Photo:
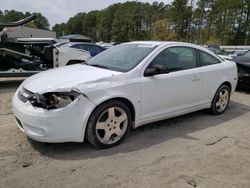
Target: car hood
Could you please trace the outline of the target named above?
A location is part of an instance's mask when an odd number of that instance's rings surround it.
[[[226,60],[233,60],[233,58],[229,56],[225,55],[217,55],[220,57]]]
[[[233,59],[237,64],[245,66],[250,67],[250,57],[246,56],[237,56],[233,57]]]
[[[32,92],[43,94],[41,93],[56,91],[56,92],[65,91],[70,91],[78,88],[78,86],[89,84],[104,82],[110,82],[112,77],[118,74],[123,74],[118,72],[85,65],[79,64],[77,65],[71,65],[66,67],[58,68],[40,73],[37,74],[25,80],[22,85],[24,88]]]

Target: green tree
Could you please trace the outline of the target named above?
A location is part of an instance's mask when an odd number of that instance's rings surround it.
[[[186,40],[186,35],[187,37],[189,23],[191,19],[192,13],[192,8],[188,6],[188,0],[174,0],[172,3],[171,11],[172,15],[171,15],[175,26],[175,30],[177,38],[177,40]]]
[[[34,24],[35,24],[37,28],[42,29],[49,29],[49,25],[50,26],[47,18],[45,17],[40,13],[33,13],[36,15],[36,19],[34,20]]]
[[[20,20],[31,15],[31,13],[27,12],[25,13],[13,10],[5,10],[3,13],[1,10],[0,15],[0,21],[4,23],[5,22],[12,22]],[[34,27],[42,29],[49,29],[49,23],[47,18],[45,17],[40,13],[33,13],[37,15],[37,17],[34,21],[34,24],[31,24],[33,28]]]

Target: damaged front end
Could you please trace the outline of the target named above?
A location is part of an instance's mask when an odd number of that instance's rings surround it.
[[[33,93],[25,89],[21,89],[23,90],[20,90],[18,95],[21,100],[25,100],[26,98],[26,102],[29,101],[32,105],[32,106],[41,108],[49,110],[62,108],[65,107],[77,99],[80,94],[79,92],[73,90],[68,92],[49,92],[42,94],[37,93]]]

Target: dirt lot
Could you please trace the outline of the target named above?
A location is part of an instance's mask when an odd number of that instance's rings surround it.
[[[250,95],[237,92],[232,97],[232,101],[228,110],[223,116],[212,116],[202,111],[141,127],[129,134],[122,145],[106,150],[97,150],[87,143],[45,144],[29,140],[16,127],[11,109],[11,97],[23,79],[10,79],[6,80],[0,79],[0,187],[105,187],[109,188],[114,187],[174,187],[178,188],[203,187],[223,187],[228,188],[243,187],[250,188]]]

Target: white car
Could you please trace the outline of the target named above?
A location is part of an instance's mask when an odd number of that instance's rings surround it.
[[[186,43],[174,42],[144,42],[126,43],[113,47],[91,59],[87,64],[80,64],[47,71],[33,76],[24,81],[13,96],[13,109],[18,127],[29,137],[40,142],[83,142],[85,138],[96,147],[103,148],[115,146],[121,142],[131,127],[135,128],[144,124],[184,114],[203,109],[209,109],[214,114],[222,114],[226,109],[229,103],[230,95],[235,89],[237,82],[237,68],[234,62],[223,60],[209,50],[199,46]]]
[[[225,60],[233,61],[233,58],[229,55],[220,55],[218,54],[219,57]]]
[[[21,20],[14,22],[4,23],[0,23],[0,77],[11,77],[28,76],[54,68],[64,66],[85,62],[91,58],[90,53],[84,50],[68,48],[61,48],[60,45],[53,45],[59,40],[52,38],[15,38],[13,32],[18,31],[23,26],[33,20],[38,16],[34,15],[30,15],[30,16]],[[11,32],[13,34],[11,38],[10,36]]]
[[[56,39],[48,38],[19,38],[9,45],[14,48],[15,46],[20,48],[19,50],[15,50],[10,48],[4,47],[0,47],[0,77],[13,77],[28,76],[54,68],[75,64],[84,62],[88,61],[91,57],[89,52],[81,49],[77,49],[66,47],[54,46],[49,43],[54,43]]]

